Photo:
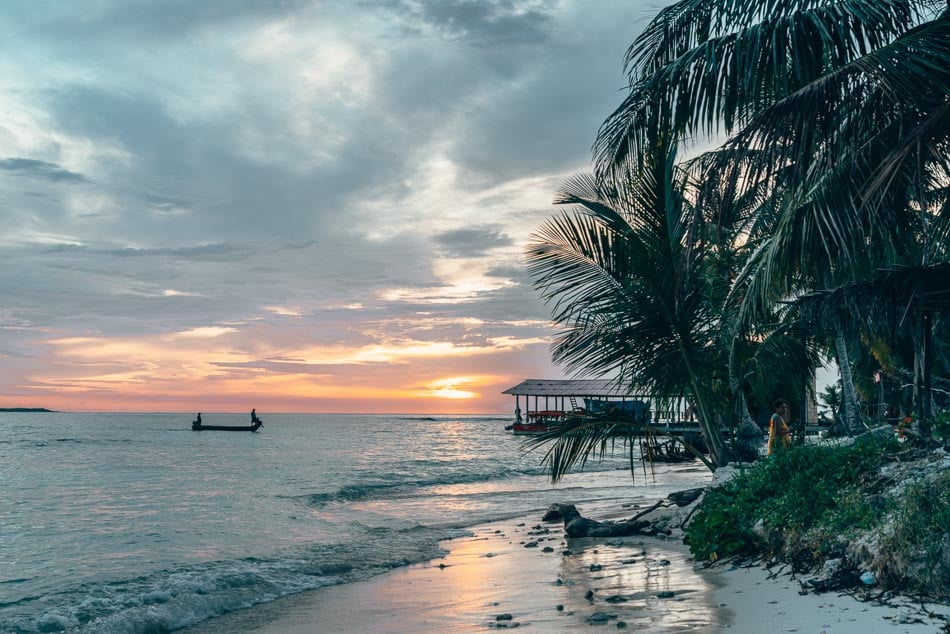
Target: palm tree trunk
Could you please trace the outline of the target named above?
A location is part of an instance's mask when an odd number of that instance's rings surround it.
[[[714,416],[712,416],[703,393],[700,389],[695,377],[690,371],[690,382],[692,387],[694,399],[697,405],[699,424],[709,450],[713,465],[718,468],[727,465],[733,455],[727,448],[718,429]]]
[[[858,415],[858,406],[856,392],[854,386],[847,346],[842,325],[839,323],[836,328],[835,341],[836,359],[840,374],[842,386],[842,402],[845,425],[850,436],[863,431],[863,426]]]
[[[738,417],[739,421],[736,433],[735,448],[741,459],[745,460],[752,457],[757,451],[757,445],[761,443],[762,431],[749,414],[747,402],[744,394],[739,386],[739,381],[730,364],[729,375],[729,387],[738,411]]]
[[[932,397],[931,390],[930,361],[932,341],[932,316],[920,309],[918,323],[914,346],[915,350],[914,371],[914,409],[916,413],[914,424],[914,429],[921,437],[926,438],[930,436],[931,401]]]

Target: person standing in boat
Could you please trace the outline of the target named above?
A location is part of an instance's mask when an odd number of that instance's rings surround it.
[[[202,423],[202,416],[200,412],[197,415],[195,423],[200,426]]]
[[[252,424],[257,423],[259,420],[256,414],[256,408],[252,408],[251,417]]]

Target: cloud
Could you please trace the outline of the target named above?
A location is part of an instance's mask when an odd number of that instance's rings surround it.
[[[241,260],[252,258],[257,251],[247,245],[239,245],[224,243],[211,244],[171,248],[138,248],[106,249],[101,252],[106,255],[112,255],[125,258],[138,257],[169,257],[189,260],[228,261]]]
[[[488,225],[484,226],[460,228],[434,235],[433,239],[445,256],[457,258],[467,258],[484,256],[489,251],[496,248],[509,246],[514,243],[504,232],[500,225]]]
[[[379,4],[404,17],[405,25],[410,31],[423,32],[428,28],[447,37],[463,38],[474,45],[483,47],[503,45],[523,46],[543,42],[550,37],[547,27],[551,21],[548,11],[556,4],[548,1],[526,0],[515,1],[509,0],[398,0]]]
[[[81,174],[67,170],[56,164],[34,159],[17,158],[0,159],[0,169],[31,177],[50,181],[56,183],[85,183],[89,180]]]
[[[0,88],[3,193],[4,231],[0,238],[0,283],[7,299],[0,324],[0,400],[15,393],[56,397],[58,384],[97,403],[166,407],[208,394],[252,394],[299,407],[337,407],[349,393],[371,386],[382,399],[390,388],[419,412],[425,394],[482,391],[466,408],[495,409],[489,390],[508,387],[524,376],[553,376],[547,345],[553,329],[524,268],[523,247],[536,227],[553,212],[550,202],[560,182],[588,165],[596,127],[620,101],[622,59],[643,10],[634,3],[589,3],[576,0],[285,0],[268,3],[246,0],[79,0],[36,8],[26,2],[0,6],[0,28],[7,36]],[[453,382],[445,377],[477,377],[474,383]]]

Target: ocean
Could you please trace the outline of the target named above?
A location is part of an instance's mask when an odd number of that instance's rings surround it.
[[[593,461],[555,486],[546,478],[541,451],[527,451],[522,439],[504,430],[507,417],[375,415],[270,415],[260,411],[265,426],[257,433],[190,430],[191,414],[63,413],[0,413],[0,632],[61,632],[143,633],[176,631],[227,613],[324,586],[358,581],[397,567],[440,557],[440,541],[464,535],[474,525],[537,513],[538,518],[554,502],[596,501],[605,504],[644,504],[695,484],[701,465],[656,465],[654,474],[638,470],[633,480],[624,457]],[[249,414],[205,414],[204,424],[247,425]]]

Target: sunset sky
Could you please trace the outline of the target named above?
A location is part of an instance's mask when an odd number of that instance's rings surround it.
[[[499,393],[526,378],[563,378],[550,359],[551,323],[523,267],[524,246],[540,223],[556,211],[550,202],[563,180],[588,168],[597,127],[623,99],[622,54],[659,5],[633,1],[551,0],[78,0],[69,2],[25,0],[0,5],[0,112],[0,407],[29,406],[75,411],[178,411],[504,413],[513,410],[513,398]]]

